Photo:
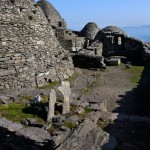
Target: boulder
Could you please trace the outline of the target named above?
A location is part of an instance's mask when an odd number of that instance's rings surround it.
[[[28,139],[35,141],[35,142],[40,144],[40,145],[42,144],[43,146],[43,144],[48,142],[51,138],[50,134],[46,131],[46,130],[34,127],[27,127],[29,128],[25,128],[18,130],[16,134],[19,136],[23,136]]]
[[[23,128],[23,126],[22,125],[17,123],[13,123],[13,122],[8,120],[5,118],[0,118],[0,127],[6,128],[7,130],[12,131],[16,131]]]
[[[121,59],[116,57],[112,57],[107,61],[109,65],[113,66],[117,66],[121,64]]]
[[[0,96],[0,103],[5,104],[7,104],[15,102],[17,100],[13,97],[7,96]]]
[[[97,126],[94,122],[89,119],[87,119],[82,123],[78,126],[78,127],[66,140],[61,146],[56,149],[59,150],[63,150],[61,149],[70,150],[80,150],[78,149],[87,150],[102,150],[100,149],[109,150],[107,149],[112,150],[116,147],[117,141],[116,143],[116,138],[115,138],[111,136],[107,133],[102,130],[101,128],[97,127]]]

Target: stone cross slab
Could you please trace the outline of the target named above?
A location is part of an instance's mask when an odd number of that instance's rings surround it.
[[[56,94],[55,90],[52,89],[50,93],[49,94],[49,106],[48,110],[47,121],[50,121],[54,116],[55,108],[56,98]]]
[[[62,81],[61,84],[61,86],[59,86],[59,91],[62,93],[64,98],[63,103],[63,109],[62,113],[65,114],[70,112],[70,98],[71,92],[70,83],[67,81]]]

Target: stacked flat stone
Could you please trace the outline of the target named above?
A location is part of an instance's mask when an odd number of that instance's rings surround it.
[[[2,0],[0,3],[0,30],[1,28],[0,37],[0,89],[13,89],[27,87],[43,86],[48,82],[55,81],[67,78],[73,74],[74,68],[71,57],[69,55],[60,45],[51,26],[49,25],[48,21],[43,12],[41,8],[32,0],[17,0],[13,1],[7,0]]]
[[[67,28],[67,27],[66,23],[59,13],[54,7],[54,6],[47,1],[45,0],[41,0],[37,2],[38,4],[42,9],[46,17],[51,25],[57,27]]]
[[[83,29],[81,30],[80,35],[84,37],[85,37],[86,40],[93,40],[97,34],[100,29],[99,28],[96,23],[92,22],[88,22],[90,23],[87,23]]]
[[[144,50],[143,49],[143,43],[142,41],[132,37],[129,37],[123,30],[118,27],[114,26],[108,26],[103,29],[99,31],[95,38],[95,42],[97,40],[103,43],[103,55],[107,57],[112,56],[118,55],[119,56],[124,56],[126,57],[134,63],[141,63],[143,55]]]
[[[105,32],[110,32],[119,34],[128,35],[124,32],[126,31],[124,31],[118,27],[114,26],[108,26],[104,28],[100,31]]]

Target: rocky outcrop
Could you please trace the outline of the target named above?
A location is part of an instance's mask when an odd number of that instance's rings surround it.
[[[13,123],[13,122],[8,120],[5,118],[0,118],[0,127],[2,127],[8,130],[9,131],[16,131],[23,128],[23,126],[22,125],[17,123]]]
[[[36,3],[31,0],[17,0],[13,1],[9,0],[0,1],[0,26],[1,30],[0,35],[0,90],[11,89],[17,89],[25,87],[29,87],[42,86],[49,82],[56,81],[60,79],[64,79],[68,77],[74,73],[73,68],[72,60],[68,53],[61,47],[55,36],[55,33],[52,28],[49,24],[48,21],[40,7]]]
[[[24,128],[21,124],[15,123],[6,119],[7,118],[0,118],[0,132],[1,130],[0,139],[0,145],[1,145],[0,149],[8,149],[17,150],[21,149],[24,150],[28,149],[33,150],[42,149],[46,149],[50,148],[51,150],[51,141],[50,143],[51,137],[50,135],[46,130],[34,127],[30,127]]]
[[[102,150],[100,149],[109,150],[107,149],[113,150],[116,146],[116,139],[105,132],[100,129],[102,128],[97,127],[96,123],[89,119],[87,119],[77,127],[77,129],[71,134],[73,135],[68,136],[68,137],[64,142],[59,148],[56,149],[60,150],[64,149],[66,150],[70,150],[70,149],[74,150],[78,150],[80,149],[85,150],[89,149],[90,150]]]
[[[150,64],[150,42],[146,42],[148,43],[144,43],[144,47],[143,60],[143,64],[147,66],[149,66]]]

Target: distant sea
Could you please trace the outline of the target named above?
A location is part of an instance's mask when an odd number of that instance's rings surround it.
[[[143,41],[144,42],[150,42],[150,25],[143,25],[145,26],[131,27],[124,27],[122,28],[128,35],[139,39]]]

